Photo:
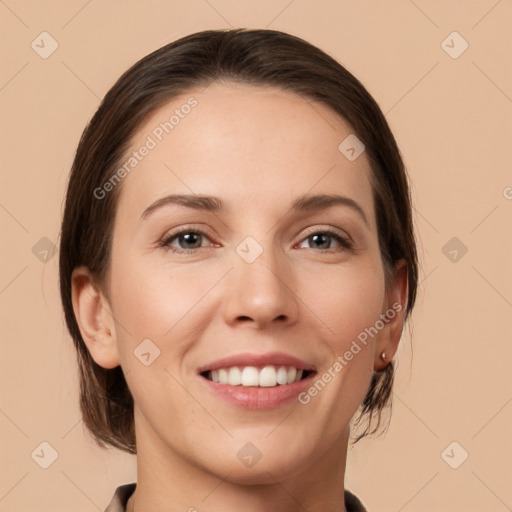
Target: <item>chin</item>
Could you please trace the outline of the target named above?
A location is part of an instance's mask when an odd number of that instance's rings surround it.
[[[203,453],[208,453],[208,460],[198,461],[199,465],[208,472],[218,477],[234,483],[246,485],[256,485],[271,484],[292,478],[301,472],[313,462],[312,446],[298,445],[289,434],[286,439],[276,435],[275,439],[264,439],[270,432],[266,428],[264,433],[259,437],[254,434],[233,440],[222,447],[217,443],[218,450],[213,453],[205,449]],[[210,446],[215,445],[215,441]]]
[[[263,485],[274,484],[278,481],[283,481],[292,478],[302,471],[307,465],[302,457],[295,456],[286,458],[273,456],[274,457],[263,457],[252,466],[248,467],[237,460],[235,463],[232,459],[226,461],[222,472],[219,471],[219,465],[216,465],[215,470],[216,474],[227,481],[241,485]]]

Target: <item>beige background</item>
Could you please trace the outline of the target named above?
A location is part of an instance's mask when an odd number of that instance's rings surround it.
[[[209,0],[148,2],[84,0],[53,2],[0,0],[2,62],[0,84],[2,119],[0,218],[2,228],[0,290],[2,339],[0,420],[1,436],[0,510],[6,512],[79,510],[85,512],[104,511],[117,485],[135,481],[135,458],[114,450],[100,451],[84,432],[78,409],[76,371],[73,347],[64,327],[58,291],[58,256],[43,252],[57,243],[65,183],[80,134],[105,93],[124,70],[153,49],[197,30],[240,26],[279,29],[302,37],[333,55],[363,82],[385,113],[399,143],[412,179],[422,262],[420,295],[413,319],[413,337],[405,336],[400,356],[391,427],[384,437],[361,441],[350,453],[346,485],[365,501],[371,512],[512,511],[512,419],[511,346],[512,278],[511,262],[512,172],[512,4],[511,0],[432,1],[261,1]],[[45,60],[30,45],[45,30],[58,42],[58,49]],[[36,463],[42,442],[48,442],[59,455],[46,470]],[[453,247],[443,248],[453,236],[469,250],[453,263]],[[448,55],[462,49],[463,41],[449,34],[456,30],[470,46],[457,59]],[[470,455],[456,470],[451,467],[462,460],[463,450]],[[443,452],[454,440],[459,444]],[[46,459],[51,450],[43,445]]]

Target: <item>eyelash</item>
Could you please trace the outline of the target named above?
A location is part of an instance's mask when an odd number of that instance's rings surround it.
[[[164,237],[159,243],[159,246],[174,253],[183,254],[193,254],[204,247],[192,249],[181,249],[168,245],[181,234],[198,234],[207,238],[209,238],[208,234],[200,229],[193,229],[185,227]],[[314,235],[318,234],[327,235],[333,238],[341,244],[344,248],[320,250],[318,252],[329,253],[337,253],[346,250],[350,250],[354,247],[352,241],[347,237],[331,229],[327,228],[328,229],[318,229],[310,232],[301,241],[301,242]]]

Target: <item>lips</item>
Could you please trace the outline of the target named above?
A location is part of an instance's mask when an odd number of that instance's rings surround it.
[[[269,409],[277,407],[289,401],[310,384],[306,381],[317,372],[314,365],[294,356],[279,352],[264,354],[241,354],[219,359],[199,368],[198,373],[211,392],[238,407],[253,409]]]

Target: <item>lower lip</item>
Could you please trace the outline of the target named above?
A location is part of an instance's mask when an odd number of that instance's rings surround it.
[[[280,385],[273,387],[255,387],[233,386],[214,382],[202,376],[200,378],[214,394],[227,401],[227,402],[240,408],[256,410],[276,408],[290,401],[295,398],[303,391],[310,386],[310,379],[315,374],[311,373],[306,378],[292,384]]]

